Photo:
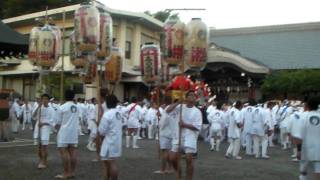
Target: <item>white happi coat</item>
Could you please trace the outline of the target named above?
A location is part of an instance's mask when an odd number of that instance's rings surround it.
[[[80,114],[79,111],[79,107],[74,102],[70,101],[67,102],[60,106],[59,111],[58,109],[59,117],[57,123],[57,124],[61,125],[59,131],[57,135],[57,143],[60,144],[78,144],[78,131]]]
[[[98,129],[100,134],[100,135],[105,136],[104,137],[101,148],[100,155],[101,157],[105,157],[110,158],[120,157],[122,152],[122,119],[121,114],[117,108],[112,108],[114,109],[109,109],[109,111],[105,112],[101,120],[101,122]]]
[[[158,123],[157,111],[158,112],[157,110],[153,108],[149,108],[146,114],[145,119],[147,123],[147,125],[157,125]]]
[[[302,140],[301,160],[311,161],[315,161],[319,162],[320,160],[320,143],[319,139],[320,135],[320,112],[318,111],[309,111],[311,112],[306,112],[302,117],[302,121],[304,122],[298,125],[302,127],[296,129],[294,132],[292,131],[293,136]]]
[[[94,104],[88,104],[87,108],[89,109],[87,109],[88,115],[87,113],[88,117],[88,129],[92,131],[95,131],[96,127],[97,129],[96,122],[96,108]]]
[[[167,112],[166,113],[167,108],[167,106],[164,110],[160,110],[161,118],[160,116],[159,125],[159,131],[160,137],[172,138],[172,129],[171,125],[173,120],[171,118]]]
[[[267,120],[265,111],[264,109],[260,107],[256,107],[255,109],[254,107],[253,114],[252,125],[251,129],[250,134],[259,136],[263,137],[265,134],[265,129],[267,124]]]
[[[142,114],[143,116],[142,108],[137,104],[136,106],[136,103],[133,103],[127,106],[125,111],[126,111],[128,118],[127,124],[128,128],[139,128],[140,126],[140,122],[138,121],[142,119]]]
[[[247,106],[246,108],[242,109],[243,121],[244,125],[243,129],[243,133],[246,134],[250,133],[251,131],[253,119],[253,115],[255,107],[251,106]]]
[[[26,104],[25,103],[22,107],[23,115],[23,121],[27,123],[31,123],[32,113],[32,107],[30,103]]]
[[[228,130],[228,137],[231,138],[235,139],[240,138],[241,129],[236,125],[243,122],[242,120],[243,118],[241,113],[237,108],[233,107],[229,110],[228,115],[228,123],[229,121]]]
[[[39,118],[40,109],[37,111],[34,112],[37,113],[32,116],[36,118],[37,118],[37,122],[36,122],[33,136],[35,140],[36,139],[39,138],[39,134],[40,136],[41,141],[49,141],[50,137],[51,128],[55,126],[55,118],[53,117],[57,116],[57,115],[52,107],[48,106],[49,107],[44,107],[42,104],[41,108],[41,112],[40,119]],[[40,135],[39,132],[39,121],[42,123],[47,123],[50,125],[45,125],[40,128]]]
[[[207,117],[210,124],[210,133],[220,131],[225,127],[225,120],[226,122],[225,117],[226,119],[225,114],[223,111],[216,109],[212,111],[208,114],[208,116]]]
[[[198,131],[194,131],[186,128],[183,128],[181,134],[181,145],[184,147],[188,147],[197,150],[197,142],[198,136],[202,126],[202,114],[200,110],[197,107],[193,106],[192,108],[188,108],[185,104],[183,104],[182,109],[182,119],[184,123],[189,124],[190,124],[195,127]],[[179,128],[178,123],[175,123],[173,131],[174,131],[173,145],[178,145],[179,139]],[[180,105],[175,108],[176,113],[177,112],[178,112],[178,116],[179,118]]]

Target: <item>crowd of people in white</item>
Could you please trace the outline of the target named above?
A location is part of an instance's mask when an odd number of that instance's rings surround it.
[[[226,158],[241,160],[240,152],[243,148],[245,156],[253,156],[257,158],[269,159],[268,148],[280,144],[283,150],[291,148],[293,152],[291,160],[300,162],[300,180],[306,179],[307,165],[313,165],[314,172],[320,180],[320,141],[316,139],[320,136],[320,123],[319,98],[312,98],[304,103],[300,101],[269,101],[258,105],[253,99],[243,104],[239,100],[232,104],[219,102],[212,98],[208,100],[207,104],[200,106],[196,106],[196,100],[194,92],[189,91],[186,95],[183,105],[177,100],[173,101],[168,97],[159,105],[155,102],[150,103],[145,100],[138,100],[133,97],[130,102],[119,103],[115,96],[101,96],[101,107],[95,98],[86,101],[80,98],[75,100],[71,94],[66,102],[61,104],[47,95],[43,95],[41,100],[31,103],[26,100],[23,102],[16,98],[10,110],[12,132],[17,133],[19,129],[20,119],[22,126],[21,130],[33,130],[34,138],[44,147],[40,148],[40,162],[37,168],[45,168],[47,152],[46,147],[49,143],[50,136],[53,132],[57,132],[57,146],[62,149],[60,154],[63,157],[68,155],[63,149],[69,149],[69,157],[73,157],[73,151],[70,152],[70,147],[76,148],[78,141],[78,135],[89,135],[87,147],[90,151],[97,151],[98,135],[109,138],[102,139],[99,159],[105,162],[107,177],[117,177],[117,171],[114,163],[115,159],[121,156],[122,136],[125,136],[125,147],[139,149],[138,140],[144,138],[159,140],[159,147],[162,153],[161,170],[154,172],[162,174],[176,171],[179,177],[181,171],[177,164],[178,152],[183,151],[186,156],[187,170],[187,179],[192,179],[194,154],[198,153],[197,146],[199,136],[209,144],[210,151],[221,151],[220,144],[225,141],[230,142],[225,154]],[[72,176],[74,167],[70,166],[62,175],[56,176],[62,178]],[[41,102],[42,107],[38,108]],[[181,127],[181,133],[178,132]]]

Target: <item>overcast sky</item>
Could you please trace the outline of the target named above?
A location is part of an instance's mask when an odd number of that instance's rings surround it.
[[[98,0],[103,3],[108,7],[112,8],[137,12],[143,12],[147,10],[151,11],[152,13],[169,8],[205,8],[205,11],[178,11],[182,20],[186,23],[193,17],[199,17],[203,19],[209,27],[214,27],[218,29],[227,28],[243,27],[267,25],[284,24],[307,22],[313,22],[320,21],[320,0]]]

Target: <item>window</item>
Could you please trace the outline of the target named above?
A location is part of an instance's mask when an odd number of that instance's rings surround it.
[[[131,59],[131,42],[130,41],[126,41],[125,48],[125,58],[127,59]]]

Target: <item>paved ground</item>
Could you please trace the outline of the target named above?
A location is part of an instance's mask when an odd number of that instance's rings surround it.
[[[258,160],[251,157],[245,157],[241,161],[225,159],[224,154],[227,144],[223,144],[220,152],[209,152],[207,143],[199,142],[199,153],[198,158],[195,162],[195,170],[194,179],[199,180],[289,180],[298,179],[298,164],[289,161],[291,152],[283,151],[278,148],[271,148],[269,154],[273,157],[269,160]],[[31,132],[24,132],[16,135],[16,142],[6,143],[0,142],[0,180],[42,180],[53,179],[54,176],[62,171],[61,162],[55,144],[51,144],[49,150],[49,167],[45,170],[40,171],[36,169],[37,158],[36,151],[36,147],[32,145]],[[123,155],[118,163],[120,173],[119,180],[166,180],[175,179],[173,175],[157,175],[153,174],[153,170],[158,170],[159,166],[155,141],[147,140],[140,140],[139,143],[142,148],[137,150],[128,149],[124,149]],[[79,160],[75,179],[90,180],[97,180],[102,179],[101,164],[97,162],[90,162],[95,157],[95,153],[88,151],[85,147],[87,140],[87,136],[81,136],[78,152]],[[185,163],[182,161],[183,168]],[[53,143],[56,139],[52,139]]]

